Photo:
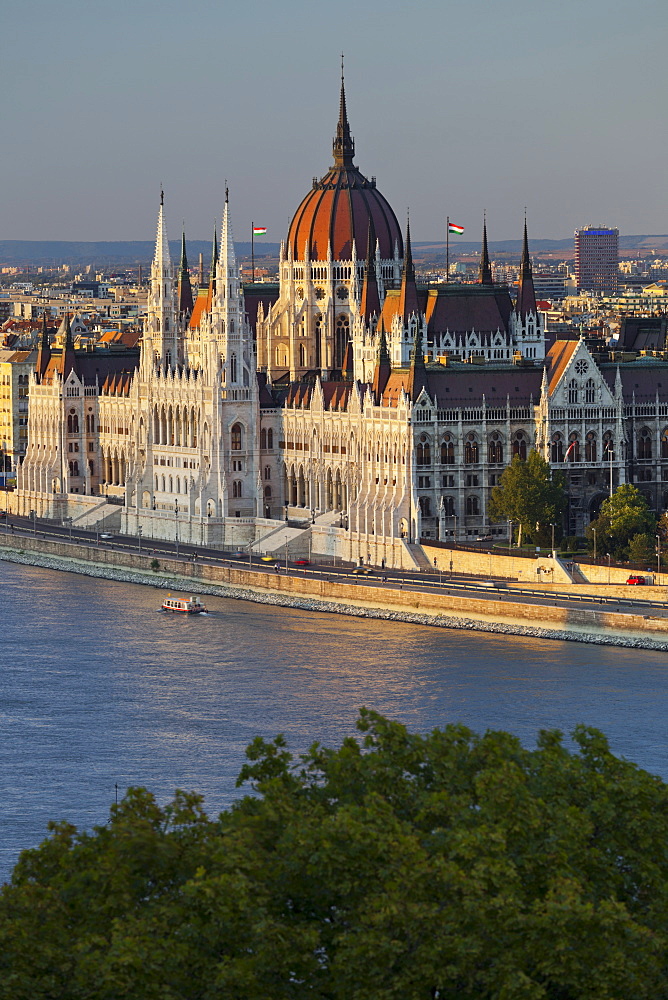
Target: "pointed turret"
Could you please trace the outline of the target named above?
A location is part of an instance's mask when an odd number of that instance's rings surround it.
[[[233,238],[230,218],[229,213],[229,192],[226,186],[225,197],[225,201],[221,232],[221,251],[220,260],[221,264],[228,272],[236,275],[237,269]]]
[[[414,314],[419,317],[420,310],[415,279],[415,271],[413,263],[410,233],[410,224],[407,220],[405,251],[401,280],[400,301],[399,312],[406,324],[411,315]]]
[[[523,319],[530,314],[537,315],[537,309],[531,264],[528,246],[527,224],[525,217],[522,255],[521,259],[518,292],[515,310],[519,317]]]
[[[354,369],[353,346],[352,342],[349,340],[346,345],[344,354],[342,370],[342,378],[346,381],[353,381],[354,377]]]
[[[336,167],[352,167],[355,150],[355,145],[350,130],[347,114],[343,68],[343,57],[342,59],[339,119],[337,125],[336,135],[333,141],[333,154]]]
[[[64,382],[75,367],[75,352],[69,313],[66,313],[65,322],[65,340],[60,361],[59,370]]]
[[[411,399],[415,401],[419,395],[422,388],[427,387],[427,379],[426,366],[424,361],[424,357],[420,324],[418,323],[416,327],[414,341],[410,359],[410,372],[408,390]]]
[[[376,403],[378,405],[388,381],[391,373],[391,360],[387,344],[387,340],[383,323],[381,318],[380,329],[380,337],[374,373],[372,386]]]
[[[381,310],[379,289],[376,274],[375,249],[376,239],[372,221],[370,221],[368,235],[366,266],[365,274],[360,304],[360,313],[368,323],[373,315],[380,315]]]
[[[168,241],[166,227],[164,220],[164,191],[161,190],[159,211],[154,259],[153,263],[155,268],[159,268],[161,275],[167,269],[171,270],[171,261]]]
[[[154,259],[152,265],[147,317],[144,329],[145,347],[149,346],[161,360],[161,364],[173,365],[177,362],[178,343],[177,339],[178,327],[172,266],[164,216],[164,192],[161,191]]]
[[[483,223],[483,230],[482,249],[479,270],[479,282],[484,285],[493,285],[493,280],[492,271],[488,253],[488,249],[486,223],[486,218]]]
[[[38,351],[36,370],[41,380],[46,372],[51,357],[50,341],[45,310],[43,314],[43,318],[40,345]]]
[[[187,318],[192,314],[193,308],[193,297],[187,258],[186,251],[186,239],[184,230],[182,237],[181,257],[179,267],[178,288],[177,295],[179,316],[183,319]]]

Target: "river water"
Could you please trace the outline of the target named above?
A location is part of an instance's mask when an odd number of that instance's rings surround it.
[[[506,728],[531,747],[540,728],[559,728],[568,733],[579,721],[604,730],[615,752],[668,779],[665,709],[668,691],[668,657],[666,653],[476,633],[322,614],[208,597],[209,617],[170,617],[158,612],[165,591],[0,562],[0,589],[3,605],[0,669],[0,880],[7,877],[20,850],[42,840],[48,819],[65,819],[85,828],[105,821],[118,784],[120,795],[128,785],[146,785],[164,803],[176,787],[200,791],[211,814],[228,805],[239,792],[234,787],[247,744],[258,734],[270,738],[283,731],[293,751],[303,752],[315,739],[332,746],[354,731],[358,709],[363,704],[421,731],[460,720],[475,730]]]

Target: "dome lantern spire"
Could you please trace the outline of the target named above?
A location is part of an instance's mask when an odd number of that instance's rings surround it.
[[[337,125],[336,135],[333,141],[333,154],[336,167],[349,167],[353,165],[353,159],[355,152],[355,144],[351,134],[347,116],[344,77],[344,57],[342,53],[341,60],[341,83],[339,117]]]

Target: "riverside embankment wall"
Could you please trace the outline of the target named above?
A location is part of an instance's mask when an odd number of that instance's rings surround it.
[[[77,562],[83,568],[87,564],[102,568],[135,570],[153,578],[157,585],[173,585],[187,592],[190,581],[199,585],[219,585],[291,597],[428,615],[476,619],[486,622],[521,623],[559,629],[580,631],[589,629],[609,633],[634,633],[668,638],[668,619],[631,613],[573,607],[555,607],[546,603],[538,605],[523,603],[511,593],[490,599],[462,596],[447,591],[447,583],[437,592],[422,592],[387,583],[380,587],[301,575],[252,570],[241,566],[193,562],[187,559],[160,558],[160,571],[153,573],[151,569],[152,555],[31,537],[16,537],[0,534],[0,555],[3,549],[76,561],[61,565],[63,569],[77,572]]]

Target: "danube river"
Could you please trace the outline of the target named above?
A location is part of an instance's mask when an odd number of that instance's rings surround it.
[[[531,746],[540,727],[569,731],[579,722],[599,727],[608,735],[614,751],[668,779],[665,709],[668,691],[668,656],[664,653],[457,631],[292,610],[217,598],[204,598],[212,613],[206,617],[167,617],[158,611],[165,591],[0,562],[3,625],[0,664],[0,879],[6,878],[20,850],[42,840],[48,819],[66,819],[83,828],[105,822],[118,785],[121,794],[128,785],[146,785],[164,802],[176,787],[201,791],[210,813],[226,806],[238,794],[234,781],[244,761],[244,749],[254,736],[283,732],[297,753],[316,740],[332,745],[354,732],[358,706],[365,705],[422,731],[458,720],[479,731],[492,727],[510,730]]]

